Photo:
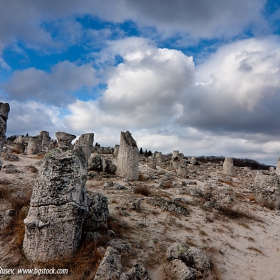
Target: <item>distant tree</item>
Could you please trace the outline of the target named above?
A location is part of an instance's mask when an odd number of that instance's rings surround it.
[[[26,135],[27,138],[29,136],[27,132]]]
[[[142,147],[141,147],[139,152],[140,154],[144,154]]]
[[[148,157],[153,155],[153,154],[150,149],[148,152]]]
[[[100,144],[96,142],[95,146],[98,147],[100,147]]]
[[[147,148],[144,153],[144,156],[147,157],[148,157],[148,153]]]

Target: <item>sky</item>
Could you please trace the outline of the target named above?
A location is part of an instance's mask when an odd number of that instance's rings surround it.
[[[94,132],[94,143],[98,142],[103,146],[113,146],[119,143],[120,131],[129,130],[140,148],[167,153],[177,150],[189,156],[210,155],[253,159],[263,163],[275,165],[280,153],[280,3],[275,0],[173,0],[59,0],[0,0],[0,102],[9,102],[11,109],[8,121],[7,136],[21,134],[38,135],[41,130],[49,131],[52,138],[58,130],[78,135],[89,132]]]

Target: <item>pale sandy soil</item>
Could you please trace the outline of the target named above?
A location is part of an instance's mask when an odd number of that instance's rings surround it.
[[[143,182],[126,182],[118,178],[104,178],[87,181],[87,189],[95,192],[99,192],[107,197],[111,216],[115,220],[120,224],[125,225],[119,236],[131,243],[133,249],[129,257],[125,262],[125,266],[129,267],[137,260],[142,262],[147,268],[151,279],[169,279],[165,268],[167,264],[165,253],[168,246],[175,241],[181,241],[201,249],[211,258],[214,268],[211,274],[207,279],[242,280],[280,280],[280,215],[279,211],[272,210],[256,205],[252,199],[251,185],[257,171],[235,168],[236,175],[228,179],[222,175],[221,166],[208,165],[190,166],[190,172],[197,171],[196,175],[192,174],[190,179],[182,179],[175,176],[173,172],[164,170],[158,167],[157,170],[150,169],[147,165],[140,164],[140,173],[152,173],[158,178]],[[211,185],[216,193],[220,193],[220,200],[226,204],[250,214],[257,219],[234,219],[221,215],[215,210],[206,210],[198,197],[191,195],[189,190],[194,187],[203,193]],[[4,165],[12,163],[23,173],[8,174],[2,171],[0,173],[0,179],[6,179],[11,183],[6,187],[17,186],[31,189],[37,174],[32,173],[26,166],[33,165],[40,169],[38,164],[40,160],[33,156],[19,155],[21,161],[15,162],[4,161]],[[184,205],[189,211],[189,215],[177,214],[148,204],[148,200],[154,197],[161,197],[169,201],[178,198],[186,199]],[[160,180],[166,172],[173,176],[172,183],[176,182],[177,186],[164,189],[157,189]],[[13,257],[7,255],[7,244],[0,243],[0,267],[9,267],[9,261]],[[125,186],[126,190],[103,190],[104,183],[111,180]],[[133,192],[135,186],[144,184],[149,187],[152,194],[148,197]],[[135,198],[141,198],[141,211],[130,210],[126,203]],[[29,277],[15,276],[9,277],[0,275],[0,279],[34,279]],[[0,212],[10,207],[7,203],[0,200]],[[182,186],[181,181],[186,181],[186,186]]]

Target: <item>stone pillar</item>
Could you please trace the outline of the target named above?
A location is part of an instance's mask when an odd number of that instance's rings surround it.
[[[54,149],[46,153],[42,165],[42,170],[35,184],[32,195],[28,214],[24,221],[25,227],[25,234],[23,244],[23,250],[27,258],[35,262],[45,262],[61,258],[67,258],[73,255],[77,250],[81,240],[82,228],[88,205],[85,186],[87,177],[87,166],[84,154],[79,150],[69,150],[64,152],[58,149]]]
[[[190,160],[190,163],[194,165],[196,164],[196,157],[192,156]]]
[[[163,156],[161,152],[156,152],[154,153],[155,161],[157,166],[162,166],[163,158]]]
[[[277,162],[276,169],[276,173],[280,174],[280,159],[279,157]]]
[[[93,145],[94,137],[94,133],[85,133],[84,135],[83,133],[75,143],[75,149],[80,148],[84,152],[87,162],[89,158],[90,158]]]
[[[117,162],[117,167],[116,174],[121,177],[126,178],[130,180],[138,180],[139,178],[138,163],[139,165],[139,153],[136,141],[134,140],[129,131],[125,131],[127,132],[121,132],[120,137],[120,145],[118,153]]]
[[[118,156],[118,153],[120,145],[115,145],[113,153],[113,156],[116,157]]]
[[[34,136],[36,137],[29,137],[28,143],[26,151],[27,154],[31,154],[33,155],[38,153],[41,152],[41,140],[39,136]]]
[[[233,176],[232,175],[234,174],[233,169],[233,159],[231,158],[225,158],[223,165],[223,171],[225,175]]]
[[[51,141],[51,137],[49,136],[49,132],[45,131],[41,131],[39,136],[41,140],[41,147],[42,151],[47,151]]]
[[[76,137],[77,136],[64,132],[56,132],[55,135],[58,141],[58,149],[62,149],[60,150],[64,151],[73,149],[73,147],[71,143]]]
[[[174,150],[173,152],[172,159],[177,158],[179,155],[179,150]]]
[[[0,171],[2,167],[1,155],[5,139],[5,135],[7,128],[7,124],[8,116],[10,109],[10,107],[8,103],[4,103],[0,102]]]
[[[188,174],[187,166],[182,164],[179,164],[178,168],[177,175],[184,178],[187,178]]]

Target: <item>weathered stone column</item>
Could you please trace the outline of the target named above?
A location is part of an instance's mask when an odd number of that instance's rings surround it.
[[[163,156],[161,152],[156,152],[154,153],[155,161],[157,166],[162,166],[163,158]]]
[[[81,149],[84,153],[87,161],[90,158],[93,145],[94,137],[94,133],[85,133],[87,134],[82,134],[79,138],[75,143],[75,149],[77,148],[81,148]]]
[[[139,161],[139,153],[136,141],[134,140],[129,131],[125,131],[127,132],[121,132],[120,137],[120,145],[118,153],[117,162],[117,167],[116,174],[119,176],[126,178],[130,180],[138,180],[139,178],[139,173],[138,169]]]
[[[26,151],[27,154],[31,154],[33,155],[38,153],[41,152],[41,140],[39,136],[34,136],[36,137],[29,137],[28,143]]]
[[[58,141],[58,148],[64,151],[71,149],[73,149],[73,147],[71,143],[76,137],[77,136],[64,132],[56,132],[55,135]]]
[[[118,153],[120,145],[115,145],[113,153],[113,156],[116,157],[118,156]]]
[[[51,141],[51,137],[49,136],[49,132],[45,131],[41,131],[39,136],[41,140],[41,150],[43,151],[47,151]]]
[[[276,168],[276,173],[280,174],[280,158],[278,158]]]
[[[35,184],[32,195],[28,215],[24,221],[25,227],[25,234],[23,244],[23,250],[27,258],[35,262],[45,262],[56,259],[68,257],[74,254],[80,243],[82,231],[82,227],[87,209],[87,199],[85,186],[87,178],[87,166],[85,157],[82,151],[78,150],[69,150],[64,152],[58,149],[54,149],[46,153],[42,165],[42,170]]]
[[[232,175],[234,174],[233,169],[233,159],[231,158],[225,158],[223,165],[223,171],[225,175],[233,176]]]
[[[10,107],[8,103],[4,103],[0,102],[0,171],[2,167],[1,155],[5,139],[5,135],[7,128],[7,124],[8,116],[10,109]]]

